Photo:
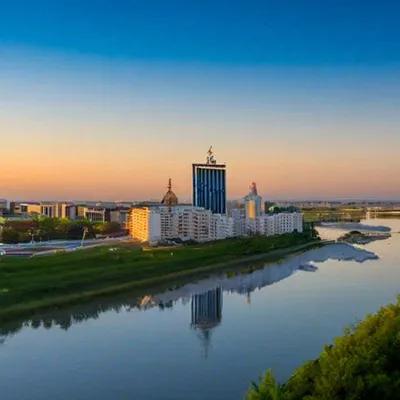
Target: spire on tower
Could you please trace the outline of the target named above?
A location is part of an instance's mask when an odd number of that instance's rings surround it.
[[[212,150],[212,146],[211,145],[207,153],[207,164],[216,164],[216,160],[214,160],[214,158]]]
[[[257,196],[258,195],[256,183],[254,182],[253,181],[250,187],[250,194]]]
[[[167,189],[168,189],[161,202],[161,203],[165,205],[169,205],[169,206],[178,204],[178,199],[174,192],[172,190],[172,181],[170,177],[169,179]]]

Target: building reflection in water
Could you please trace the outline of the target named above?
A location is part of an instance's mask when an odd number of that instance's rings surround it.
[[[363,262],[367,260],[375,260],[379,258],[377,255],[365,249],[356,248],[344,243],[321,247],[290,258],[282,262],[271,264],[266,268],[261,268],[263,263],[251,273],[244,273],[227,276],[213,277],[194,283],[184,284],[167,291],[152,295],[146,295],[139,298],[135,295],[120,294],[114,297],[98,299],[76,306],[68,307],[46,313],[34,315],[27,319],[16,319],[0,325],[0,347],[10,337],[17,334],[23,329],[28,328],[36,329],[42,327],[46,329],[52,329],[57,327],[66,331],[72,326],[87,320],[99,318],[103,313],[110,312],[118,313],[122,312],[143,311],[156,307],[162,310],[171,310],[176,302],[181,301],[184,305],[191,301],[192,320],[191,325],[197,332],[204,345],[206,355],[210,343],[211,331],[222,322],[222,301],[223,291],[243,295],[247,304],[251,307],[251,294],[255,291],[282,280],[290,276],[297,271],[304,269],[299,267],[313,263],[320,263],[330,260]]]
[[[220,324],[222,319],[222,314],[223,292],[221,288],[217,288],[201,294],[196,294],[192,296],[191,307],[191,327],[197,331],[197,335],[201,341],[204,352],[204,356],[207,357],[211,341],[212,330]]]

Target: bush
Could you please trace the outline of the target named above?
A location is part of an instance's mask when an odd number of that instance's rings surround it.
[[[2,231],[2,241],[3,243],[7,243],[14,244],[19,242],[19,233],[15,230],[12,228],[8,227],[4,227]]]
[[[396,304],[381,308],[379,312],[374,315],[367,316],[365,320],[346,330],[344,336],[336,338],[333,346],[326,346],[318,359],[305,364],[296,371],[286,384],[277,386],[269,371],[265,376],[248,394],[247,400],[264,399],[295,400],[305,399],[310,400],[354,400],[358,399],[367,400],[386,400],[399,399],[400,393],[400,297]],[[270,397],[272,392],[278,397]]]

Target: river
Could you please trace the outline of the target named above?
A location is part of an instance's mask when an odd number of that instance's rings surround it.
[[[0,391],[2,400],[108,400],[112,399],[157,400],[238,400],[243,398],[250,383],[268,368],[272,368],[277,378],[282,381],[304,362],[318,356],[324,344],[332,342],[334,337],[341,334],[344,327],[378,310],[380,306],[395,301],[400,288],[400,234],[394,232],[389,239],[376,241],[357,248],[344,244],[331,245],[309,251],[267,266],[250,274],[228,274],[188,283],[163,293],[143,293],[139,296],[127,294],[36,317],[30,320],[14,322],[0,328]],[[400,219],[364,220],[367,225],[384,225],[396,232],[400,232]],[[321,236],[333,238],[339,236],[337,229],[321,229]]]

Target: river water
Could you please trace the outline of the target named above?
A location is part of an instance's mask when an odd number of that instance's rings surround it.
[[[324,344],[331,343],[334,337],[341,334],[344,327],[378,310],[380,306],[395,301],[400,288],[400,234],[394,233],[389,239],[377,241],[358,248],[343,244],[335,244],[294,256],[249,274],[240,275],[233,273],[186,284],[163,293],[119,296],[23,321],[16,321],[0,328],[0,391],[2,400],[102,400],[117,399],[158,400],[243,399],[249,383],[271,367],[279,380],[286,380],[293,371],[305,361],[317,357]],[[393,232],[400,232],[400,220],[364,220],[367,225],[382,225],[391,227]],[[329,228],[320,230],[323,237],[337,238],[338,230]]]

